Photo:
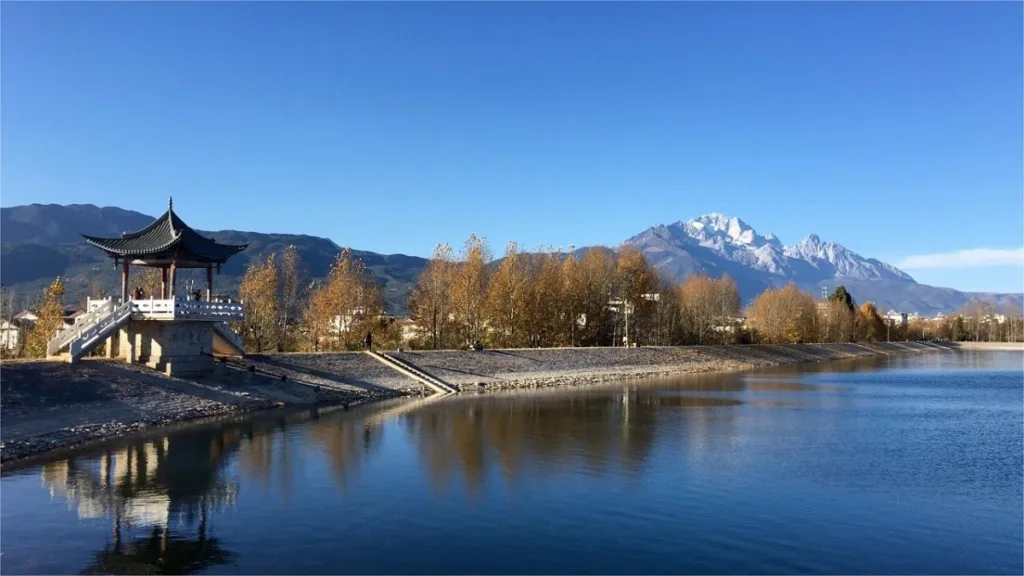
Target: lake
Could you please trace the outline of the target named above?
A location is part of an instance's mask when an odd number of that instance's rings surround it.
[[[691,376],[573,390],[474,395],[397,401],[355,408],[274,412],[211,423],[156,430],[13,469],[6,465],[0,487],[0,570],[5,574],[104,573],[648,573],[1019,574],[1023,572],[1024,353],[959,351],[796,366],[739,374]]]

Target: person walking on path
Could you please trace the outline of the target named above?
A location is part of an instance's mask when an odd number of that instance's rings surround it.
[[[367,350],[372,350],[372,334],[371,332],[367,332],[365,337],[364,340],[364,344]]]

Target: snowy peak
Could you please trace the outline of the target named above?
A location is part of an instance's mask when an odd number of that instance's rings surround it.
[[[836,278],[879,279],[913,282],[911,277],[893,266],[860,255],[833,241],[824,242],[817,234],[811,233],[796,245],[783,245],[774,234],[759,235],[755,229],[737,217],[730,217],[720,213],[711,213],[667,226],[658,226],[626,241],[643,249],[656,236],[659,259],[670,258],[673,251],[680,252],[690,262],[694,261],[693,251],[698,250],[709,257],[722,259],[777,278],[799,282],[814,282]]]
[[[677,225],[691,231],[691,236],[707,239],[718,237],[729,243],[745,245],[759,245],[767,243],[766,239],[758,235],[754,229],[737,217],[729,217],[720,213],[711,213],[683,222],[677,223]]]

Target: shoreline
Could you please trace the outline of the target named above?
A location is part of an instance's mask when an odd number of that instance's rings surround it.
[[[153,371],[114,360],[90,359],[74,365],[51,361],[6,361],[0,364],[2,392],[0,438],[0,462],[7,464],[61,450],[78,448],[120,436],[182,423],[201,423],[233,415],[242,416],[277,408],[352,406],[421,393],[423,387],[359,352],[253,355],[237,362],[275,375],[251,374],[240,368],[220,365],[208,376],[190,380],[164,376]],[[434,376],[441,378],[463,393],[550,388],[571,388],[689,374],[733,372],[789,364],[956,350],[957,345],[915,342],[884,343],[764,345],[616,348],[561,348],[467,351],[406,351],[397,355]]]

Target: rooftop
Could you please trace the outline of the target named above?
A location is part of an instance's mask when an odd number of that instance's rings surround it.
[[[238,245],[220,243],[214,240],[201,235],[186,224],[173,210],[173,200],[169,200],[167,211],[147,226],[136,232],[127,232],[116,238],[103,238],[81,234],[86,242],[103,250],[110,256],[116,258],[134,257],[150,263],[167,263],[174,262],[183,267],[222,264],[229,258],[247,248],[248,244]]]

